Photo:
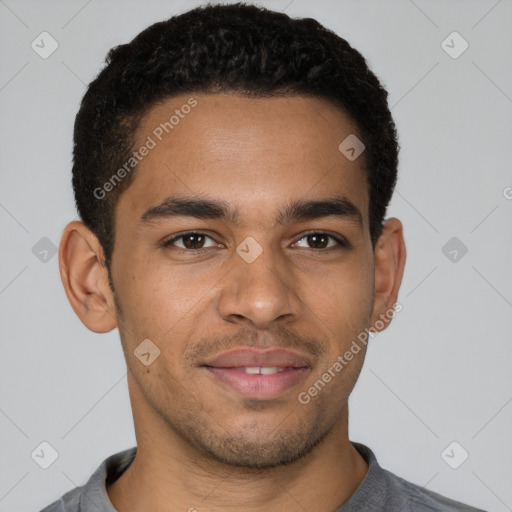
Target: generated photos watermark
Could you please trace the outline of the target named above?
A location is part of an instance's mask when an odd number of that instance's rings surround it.
[[[193,108],[197,106],[198,102],[195,98],[191,97],[179,109],[175,109],[174,114],[170,116],[169,120],[161,123],[157,127],[153,129],[152,134],[147,136],[146,140],[142,146],[140,146],[138,150],[133,152],[130,158],[100,187],[94,189],[93,194],[96,199],[101,200],[119,184],[150,152],[153,149],[162,141],[165,135],[170,133]]]
[[[379,332],[403,309],[403,305],[397,302],[384,313],[381,314],[379,318],[375,323],[375,327],[367,328],[358,335],[353,341],[349,349],[339,356],[327,371],[323,373],[319,379],[306,391],[302,391],[297,395],[298,402],[304,405],[308,404],[319,392],[323,390],[328,383],[335,378],[362,349],[361,345],[367,346],[369,338],[373,338]]]

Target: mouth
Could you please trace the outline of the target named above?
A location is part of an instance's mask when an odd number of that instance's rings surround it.
[[[238,349],[223,353],[208,361],[202,367],[206,369],[215,381],[246,398],[265,400],[276,398],[298,385],[309,371],[312,365],[310,360],[306,357],[293,352],[281,349],[268,349],[264,350],[252,349]]]

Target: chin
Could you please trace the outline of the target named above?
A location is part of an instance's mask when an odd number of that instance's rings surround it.
[[[320,433],[317,428],[307,430],[287,431],[279,431],[277,427],[274,431],[274,436],[270,437],[268,431],[262,433],[258,436],[253,435],[249,436],[242,434],[233,435],[225,434],[220,437],[207,436],[200,439],[195,439],[195,445],[208,459],[230,466],[251,469],[268,469],[291,464],[310,454],[327,436],[328,430]]]

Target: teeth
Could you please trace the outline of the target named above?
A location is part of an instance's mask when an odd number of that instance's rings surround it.
[[[244,370],[246,374],[254,374],[271,375],[279,372],[284,371],[284,368],[272,367],[245,367]]]
[[[280,370],[276,367],[261,367],[260,369],[260,373],[264,375],[269,375],[277,373]]]

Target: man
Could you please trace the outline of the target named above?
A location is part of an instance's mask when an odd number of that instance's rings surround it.
[[[405,481],[380,467],[370,448],[348,441],[348,399],[362,367],[369,333],[385,329],[394,315],[406,257],[401,221],[384,217],[396,180],[398,153],[396,130],[387,105],[387,94],[356,49],[312,19],[296,19],[247,4],[204,6],[147,28],[130,43],[111,50],[104,70],[89,86],[76,119],[73,176],[76,204],[83,222],[71,222],[63,232],[59,253],[62,282],[74,311],[91,331],[103,333],[118,327],[126,360],[137,447],[106,458],[84,487],[72,490],[43,511],[155,511],[389,511],[476,510]]]

